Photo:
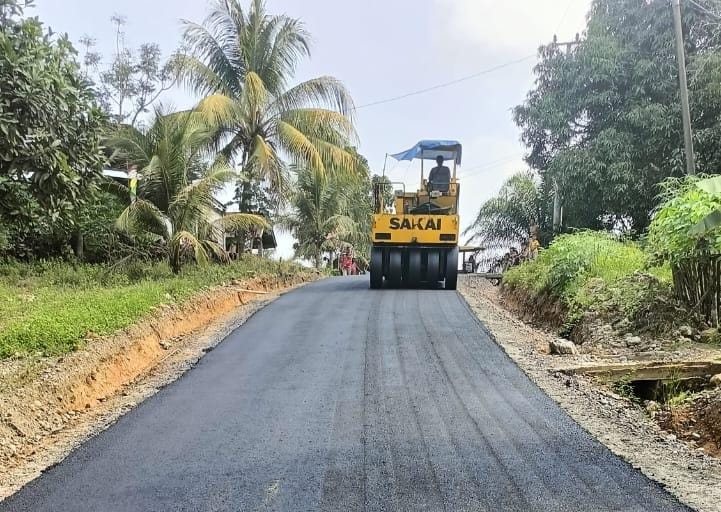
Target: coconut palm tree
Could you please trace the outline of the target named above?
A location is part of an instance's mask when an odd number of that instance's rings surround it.
[[[464,235],[471,234],[469,242],[476,241],[490,249],[513,246],[522,246],[527,243],[530,237],[532,227],[541,225],[542,207],[542,197],[536,180],[531,172],[521,172],[513,175],[503,184],[498,194],[481,205],[479,212],[473,224],[464,231]]]
[[[213,131],[202,121],[204,117],[194,112],[166,114],[157,109],[153,123],[145,131],[130,127],[123,129],[109,141],[116,152],[115,157],[137,167],[141,176],[137,196],[118,218],[117,227],[128,232],[147,231],[155,234],[167,242],[171,267],[177,273],[184,260],[191,258],[200,264],[207,263],[212,256],[227,261],[225,249],[216,242],[219,230],[269,228],[268,224],[262,217],[242,213],[225,215],[219,221],[211,222],[214,194],[225,184],[237,177],[237,173],[227,165],[223,159],[209,160]]]
[[[324,252],[335,252],[343,245],[361,235],[359,226],[352,216],[352,207],[349,203],[348,191],[353,189],[344,184],[345,179],[327,175],[306,166],[297,170],[297,186],[290,200],[292,207],[292,214],[280,217],[280,223],[293,234],[297,241],[296,248],[296,256],[304,258],[313,259],[316,266],[321,267]]]
[[[238,186],[246,186],[250,180],[264,180],[279,201],[289,194],[289,173],[282,156],[303,167],[312,167],[320,172],[350,170],[355,168],[354,156],[343,149],[356,137],[351,117],[354,107],[349,93],[339,81],[331,77],[318,77],[288,88],[298,60],[309,55],[309,37],[301,21],[282,15],[267,14],[264,0],[253,0],[246,11],[237,0],[217,0],[210,14],[202,24],[185,21],[184,38],[189,50],[180,67],[182,80],[195,92],[206,96],[197,107],[217,128],[215,140],[218,147],[227,157],[240,164],[247,179]]]

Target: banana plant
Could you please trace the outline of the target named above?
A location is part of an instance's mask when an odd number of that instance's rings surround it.
[[[721,226],[721,209],[716,209],[704,217],[690,229],[690,235],[704,236]],[[713,196],[721,195],[721,175],[709,178],[703,179],[696,183],[696,187]]]

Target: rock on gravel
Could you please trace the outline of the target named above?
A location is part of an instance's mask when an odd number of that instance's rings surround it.
[[[721,387],[721,374],[717,374],[713,376],[712,376],[710,380],[710,382],[711,384],[716,386],[717,387]]]
[[[630,335],[625,338],[626,345],[630,347],[642,345],[642,339],[638,336],[632,336]]]
[[[549,341],[549,349],[551,354],[560,355],[577,355],[578,351],[576,345],[572,341],[562,338],[557,338]]]

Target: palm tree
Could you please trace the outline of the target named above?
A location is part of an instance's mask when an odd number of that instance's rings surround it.
[[[197,107],[217,128],[215,142],[224,155],[240,164],[246,179],[238,185],[245,188],[253,180],[265,181],[279,202],[289,194],[289,173],[280,155],[287,155],[293,163],[319,170],[346,171],[355,169],[354,157],[344,149],[356,137],[351,117],[354,107],[350,95],[339,81],[331,77],[318,77],[288,88],[288,83],[300,58],[309,56],[309,37],[301,21],[282,15],[267,14],[264,0],[253,0],[247,11],[242,8],[238,0],[217,0],[210,14],[202,24],[185,21],[185,40],[190,51],[181,64],[181,79],[195,92],[206,96]]]
[[[530,238],[532,227],[540,225],[542,212],[542,196],[532,172],[521,172],[513,175],[503,184],[498,194],[481,205],[479,212],[473,224],[464,231],[464,235],[471,234],[469,241],[477,241],[485,247],[491,249],[525,245]]]
[[[291,214],[281,218],[281,224],[293,234],[297,241],[296,248],[296,255],[303,258],[313,259],[317,268],[321,266],[324,252],[333,252],[360,235],[360,227],[351,214],[352,208],[349,204],[348,187],[344,180],[321,173],[317,170],[305,167],[298,170],[297,188],[291,198],[293,210]]]
[[[215,192],[238,175],[221,159],[208,163],[213,133],[202,120],[202,116],[194,112],[168,114],[156,109],[154,122],[144,131],[129,127],[122,130],[111,139],[110,144],[116,151],[116,157],[138,167],[141,178],[137,196],[118,218],[117,225],[120,229],[130,232],[145,231],[154,233],[167,242],[171,267],[177,273],[184,260],[190,258],[201,264],[207,263],[212,255],[221,260],[227,260],[225,249],[216,242],[220,230],[237,229],[269,228],[268,224],[262,217],[248,214],[230,214],[215,222],[210,222]]]

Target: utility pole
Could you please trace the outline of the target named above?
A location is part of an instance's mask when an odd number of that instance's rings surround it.
[[[692,134],[689,102],[684,47],[681,15],[680,0],[671,0],[674,21],[676,48],[680,91],[684,137],[687,175],[695,175],[695,161]]]
[[[556,177],[554,180],[554,191],[553,214],[553,218],[552,225],[554,234],[559,233],[561,230],[563,220],[562,217],[562,200],[560,188],[560,185]],[[553,38],[553,44],[556,48],[559,45],[565,45],[566,49],[566,57],[570,54],[573,46],[580,43],[580,35],[577,33],[574,41],[559,43],[555,34]]]

